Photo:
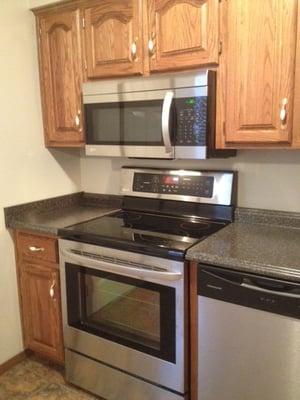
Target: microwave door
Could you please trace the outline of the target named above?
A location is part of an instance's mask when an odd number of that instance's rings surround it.
[[[97,104],[85,104],[86,125],[87,137],[86,154],[113,157],[154,158],[174,158],[174,147],[170,139],[171,129],[171,119],[172,105],[174,93],[167,91],[157,90],[155,91],[124,93],[104,96],[98,99]]]

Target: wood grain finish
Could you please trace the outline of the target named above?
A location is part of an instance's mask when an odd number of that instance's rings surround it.
[[[23,263],[20,280],[21,285],[24,325],[25,330],[24,335],[25,347],[47,356],[52,359],[62,362],[64,358],[63,342],[62,335],[61,309],[59,287],[59,272],[53,269],[27,263]],[[51,297],[50,291],[52,287],[55,294]]]
[[[148,40],[152,39],[154,47],[153,54],[150,58],[150,70],[154,71],[171,70],[198,67],[205,64],[209,64],[218,63],[218,46],[219,42],[218,31],[218,18],[219,0],[148,0]]]
[[[98,2],[98,5],[84,9],[84,19],[85,23],[84,32],[85,53],[87,64],[87,78],[97,78],[139,74],[143,74],[143,42],[142,19],[142,5],[141,0],[103,0]],[[132,47],[134,43],[136,47],[136,53],[134,54]]]
[[[293,148],[300,148],[300,5],[298,1],[298,14],[297,35],[297,44],[296,55],[295,78],[295,87],[294,108],[293,131]]]
[[[58,260],[58,245],[57,238],[44,235],[39,235],[23,231],[15,231],[14,236],[17,265],[17,273],[19,292],[19,297],[23,335],[25,349],[29,349],[45,357],[60,363],[64,363],[64,352],[62,326],[59,271]],[[28,248],[43,249],[43,251],[32,251]],[[53,292],[49,293],[52,287]]]
[[[33,262],[41,262],[58,263],[58,248],[57,239],[52,238],[48,237],[35,235],[23,232],[19,232],[17,236],[18,244],[18,253],[20,261],[27,260]]]
[[[226,86],[224,100],[226,100],[224,126],[226,142],[237,143],[287,143],[291,142],[294,81],[295,42],[296,34],[296,20],[297,0],[266,0],[262,2],[258,0],[247,1],[239,0],[231,0],[227,2],[226,33],[226,54],[222,60],[226,67],[226,73],[222,77]],[[280,115],[282,100],[287,99],[286,111],[287,115],[285,121],[281,122]]]
[[[80,14],[79,10],[67,9],[59,12],[42,14],[37,17],[37,23],[39,50],[41,91],[44,121],[45,140],[47,147],[70,147],[82,145],[84,140],[82,117],[82,103],[81,94],[82,72],[81,46],[80,31]]]

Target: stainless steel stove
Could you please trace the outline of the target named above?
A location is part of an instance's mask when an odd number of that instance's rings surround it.
[[[208,171],[166,170],[123,168],[122,173],[122,193],[124,197],[122,210],[59,231],[62,297],[67,380],[108,400],[176,400],[188,398],[187,347],[188,323],[186,281],[188,267],[184,260],[187,249],[231,222],[235,203],[235,174],[231,172]]]

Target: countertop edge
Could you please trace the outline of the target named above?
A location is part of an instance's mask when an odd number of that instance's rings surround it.
[[[250,261],[233,258],[226,258],[225,260],[219,256],[216,256],[209,254],[199,252],[199,254],[193,254],[192,256],[186,255],[186,259],[191,262],[194,262],[198,264],[206,264],[223,268],[232,269],[239,271],[262,275],[292,281],[300,282],[300,271],[294,270],[295,269],[281,267],[267,264],[257,263]]]

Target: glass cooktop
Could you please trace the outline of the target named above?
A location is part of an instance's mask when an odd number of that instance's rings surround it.
[[[59,236],[63,238],[111,247],[130,251],[134,251],[169,258],[183,258],[187,249],[199,241],[203,239],[225,226],[227,222],[219,222],[197,217],[187,217],[183,218],[170,216],[129,211],[120,211],[59,230]]]

